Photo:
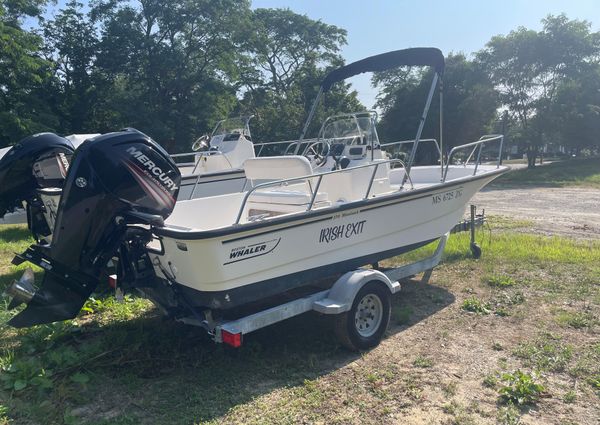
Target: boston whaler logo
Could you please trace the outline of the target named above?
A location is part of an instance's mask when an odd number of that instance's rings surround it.
[[[149,158],[145,155],[139,150],[132,146],[127,149],[127,152],[133,156],[139,162],[146,168],[149,173],[161,182],[168,188],[172,190],[176,189],[175,182],[159,167]]]
[[[321,229],[319,237],[319,243],[329,243],[334,241],[338,239],[347,239],[360,234],[363,232],[366,220],[362,220],[355,222],[351,223],[332,226]]]
[[[278,245],[281,239],[282,238],[279,238],[266,241],[243,246],[239,246],[231,249],[228,256],[229,260],[223,264],[225,265],[241,261],[260,256],[267,254],[273,251]]]

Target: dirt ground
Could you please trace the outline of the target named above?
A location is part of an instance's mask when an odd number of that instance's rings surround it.
[[[558,188],[536,187],[520,187],[516,188],[496,187],[492,186],[483,190],[473,198],[472,203],[486,210],[487,215],[502,215],[512,219],[530,221],[532,225],[522,230],[527,232],[548,235],[556,235],[590,239],[600,239],[600,190],[593,188],[565,187]]]

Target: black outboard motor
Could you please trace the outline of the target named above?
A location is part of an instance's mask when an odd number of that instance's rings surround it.
[[[23,139],[11,148],[0,160],[0,218],[17,208],[21,207],[24,201],[27,205],[28,222],[30,229],[37,239],[39,235],[48,236],[51,232],[43,215],[44,206],[39,195],[39,190],[46,188],[58,188],[62,187],[74,149],[70,141],[53,133],[40,133]]]
[[[33,245],[24,253],[15,257],[12,263],[19,264],[27,260],[46,269],[41,287],[32,297],[22,297],[22,301],[27,303],[27,307],[8,322],[11,326],[22,327],[68,319],[75,317],[102,277],[106,276],[106,268],[132,230],[143,230],[138,224],[161,226],[174,209],[181,177],[176,164],[160,146],[147,136],[139,132],[130,130],[98,136],[83,143],[74,156],[64,185],[54,229],[52,243],[48,245]],[[14,294],[19,291],[7,291]]]

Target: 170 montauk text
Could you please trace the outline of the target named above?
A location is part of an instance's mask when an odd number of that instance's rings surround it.
[[[319,243],[329,243],[334,241],[338,239],[347,239],[353,236],[361,234],[363,231],[366,220],[362,220],[357,222],[332,226],[321,229],[319,237]]]

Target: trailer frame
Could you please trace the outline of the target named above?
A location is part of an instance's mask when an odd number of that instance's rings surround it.
[[[337,280],[330,289],[321,291],[233,320],[221,320],[213,321],[210,314],[205,313],[208,319],[204,321],[204,325],[211,329],[210,333],[214,341],[218,343],[225,343],[234,347],[238,347],[242,345],[244,335],[296,316],[312,311],[327,315],[340,315],[350,311],[358,293],[367,283],[376,282],[386,287],[390,297],[401,290],[400,280],[408,278],[422,272],[424,273],[421,279],[421,283],[427,283],[431,276],[433,268],[439,264],[450,232],[440,237],[436,251],[430,256],[415,262],[391,269],[382,270],[361,268],[347,272]]]

